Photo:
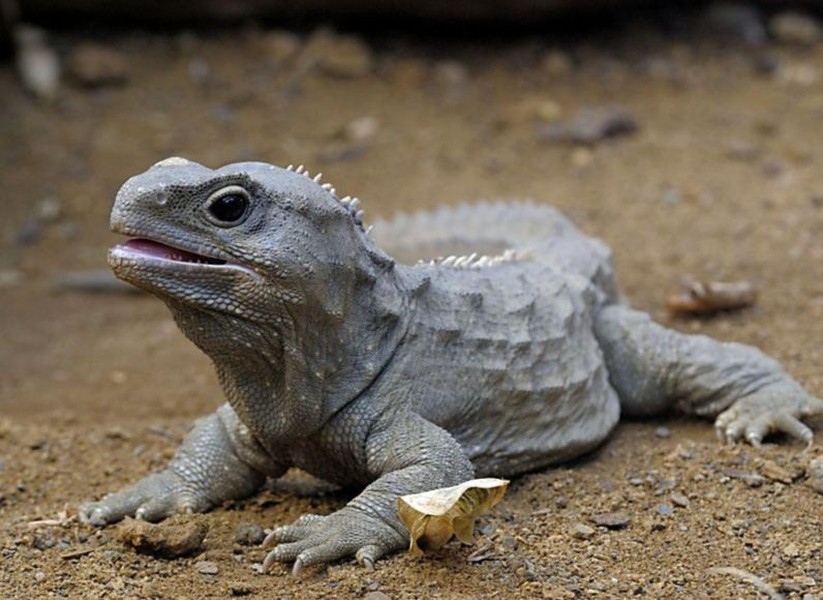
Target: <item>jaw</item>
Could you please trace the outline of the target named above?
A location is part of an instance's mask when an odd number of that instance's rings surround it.
[[[258,287],[262,280],[261,275],[248,267],[219,258],[210,257],[187,250],[173,247],[147,239],[135,239],[109,249],[108,261],[117,277],[166,300],[176,301],[205,310],[226,312],[238,316],[246,316],[248,310],[232,299],[246,296],[249,292],[239,293],[243,288]]]
[[[159,271],[167,270],[172,273],[198,273],[227,274],[240,273],[257,280],[261,279],[261,275],[251,268],[230,261],[224,258],[210,256],[185,249],[170,246],[160,242],[142,238],[134,238],[124,244],[115,246],[109,250],[108,260],[116,275],[120,276],[121,272],[125,274],[128,268],[144,267],[144,270]]]

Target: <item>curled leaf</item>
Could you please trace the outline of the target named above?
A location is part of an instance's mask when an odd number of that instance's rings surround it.
[[[726,282],[703,282],[687,279],[683,283],[681,292],[670,296],[667,300],[667,307],[673,313],[683,315],[709,315],[721,311],[738,309],[750,306],[756,303],[758,294],[757,286],[748,281]]]
[[[454,487],[442,488],[400,497],[397,502],[399,516],[410,532],[410,544],[409,551],[414,555],[421,555],[424,549],[441,547],[455,535],[464,543],[471,543],[473,539],[473,531],[475,519],[495,506],[503,497],[510,481],[491,478],[484,478],[467,481]]]

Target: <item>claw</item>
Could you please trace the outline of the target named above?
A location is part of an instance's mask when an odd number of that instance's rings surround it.
[[[264,573],[269,572],[274,563],[277,562],[275,551],[272,551],[268,553],[263,562],[262,569]]]
[[[760,448],[762,444],[762,440],[760,436],[756,432],[752,432],[747,435],[747,439],[750,444],[755,448]]]
[[[292,575],[294,576],[298,576],[303,567],[303,563],[301,559],[299,558],[295,560],[292,570]]]
[[[274,541],[276,537],[276,530],[271,530],[260,545],[264,548],[271,546]]]

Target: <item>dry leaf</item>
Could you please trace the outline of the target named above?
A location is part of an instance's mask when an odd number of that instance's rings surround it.
[[[435,549],[445,545],[455,534],[463,543],[471,543],[473,539],[473,531],[475,519],[495,506],[503,497],[510,481],[499,479],[485,478],[471,480],[458,485],[400,497],[397,502],[399,516],[410,532],[410,552],[414,555],[421,555],[424,549]]]
[[[679,294],[674,294],[667,299],[667,306],[670,311],[676,314],[687,315],[709,315],[721,311],[739,309],[753,305],[757,300],[757,287],[749,281],[727,282],[703,282],[686,279],[683,283],[683,290]]]

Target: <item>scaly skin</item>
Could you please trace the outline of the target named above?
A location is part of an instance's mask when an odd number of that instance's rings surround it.
[[[158,296],[168,305],[182,331],[212,359],[228,403],[195,427],[165,470],[80,509],[81,518],[100,527],[129,515],[157,521],[179,510],[202,511],[225,500],[249,496],[265,481],[296,466],[329,481],[366,488],[340,511],[328,516],[308,515],[273,531],[266,542],[275,546],[264,562],[293,561],[295,568],[352,556],[370,567],[382,555],[406,546],[408,534],[395,512],[397,496],[457,484],[475,475],[511,476],[578,456],[603,443],[621,414],[644,416],[675,411],[713,417],[722,439],[757,444],[771,431],[783,431],[810,443],[813,434],[799,419],[823,411],[823,402],[811,396],[772,360],[753,348],[669,331],[619,302],[608,248],[580,233],[567,219],[550,207],[511,203],[449,208],[379,224],[376,232],[403,254],[458,248],[492,249],[499,256],[440,260],[409,266],[394,261],[364,229],[358,200],[343,199],[301,171],[245,162],[213,170],[176,157],[162,162],[122,186],[112,212],[112,230],[145,240],[112,248],[109,260],[117,276]]]

